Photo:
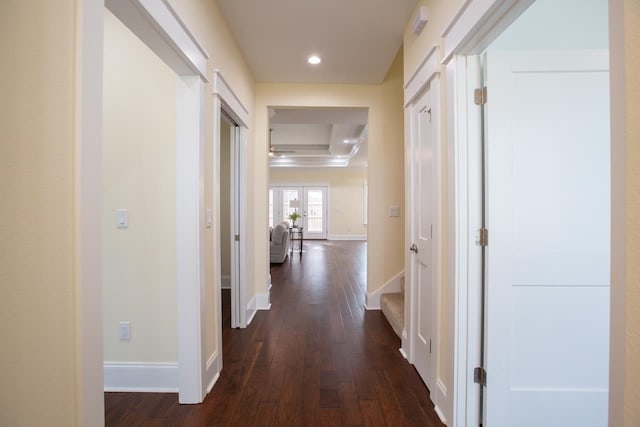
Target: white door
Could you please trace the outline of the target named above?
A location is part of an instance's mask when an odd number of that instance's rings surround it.
[[[431,392],[435,392],[436,328],[437,317],[436,268],[434,253],[435,216],[437,200],[435,196],[436,162],[436,140],[435,123],[437,123],[435,90],[433,84],[418,101],[411,111],[415,131],[410,165],[412,178],[411,224],[412,248],[411,262],[412,310],[411,347],[412,360],[418,372]]]
[[[327,239],[327,217],[326,213],[327,187],[304,187],[303,212],[304,239]]]
[[[486,61],[486,84],[488,91],[486,110],[486,217],[488,232],[485,314],[485,351],[486,381],[484,414],[486,427],[543,426],[582,427],[607,425],[608,369],[610,206],[608,55],[603,51],[524,52],[490,52]]]

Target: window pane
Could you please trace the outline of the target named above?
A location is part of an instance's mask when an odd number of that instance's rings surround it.
[[[309,190],[307,193],[307,232],[312,233],[323,233],[323,192],[320,190]]]

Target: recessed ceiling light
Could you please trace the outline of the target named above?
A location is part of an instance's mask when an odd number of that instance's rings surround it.
[[[316,55],[313,55],[308,57],[308,63],[314,65],[320,64],[322,60],[321,59],[320,57]]]
[[[343,143],[347,144],[351,142],[352,141],[348,139],[344,139],[343,142]]]

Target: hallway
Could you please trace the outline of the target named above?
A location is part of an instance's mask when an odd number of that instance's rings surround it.
[[[389,425],[442,426],[429,399],[427,390],[414,369],[399,353],[400,341],[379,311],[366,311],[363,306],[366,289],[366,242],[307,241],[302,256],[297,252],[280,265],[272,265],[271,311],[259,311],[247,329],[229,330],[228,310],[224,310],[225,327],[223,336],[224,366],[219,380],[203,404],[178,406],[176,394],[105,393],[106,426],[206,426],[222,425],[245,426],[324,426]]]

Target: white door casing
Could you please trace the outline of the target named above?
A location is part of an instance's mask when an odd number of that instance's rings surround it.
[[[485,357],[487,376],[485,399],[485,426],[601,426],[607,424],[610,202],[608,56],[606,51],[488,52],[485,76],[489,100],[486,106],[486,213],[489,242],[487,248]]]

